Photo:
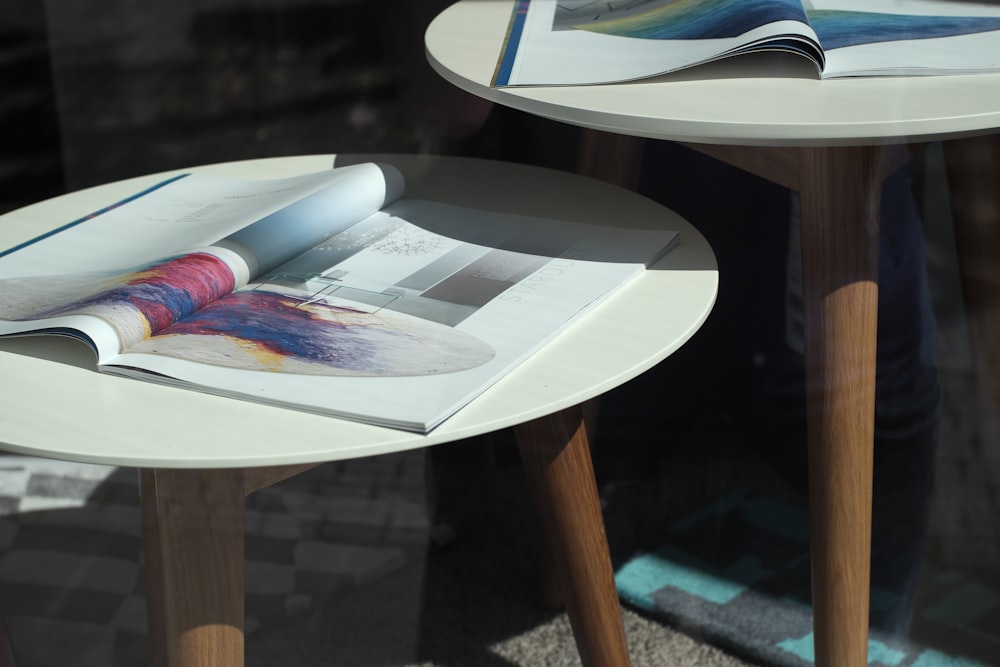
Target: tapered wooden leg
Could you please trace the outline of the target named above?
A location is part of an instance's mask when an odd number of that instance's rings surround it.
[[[807,364],[809,473],[815,656],[816,667],[860,667],[867,664],[876,353],[878,230],[881,184],[891,157],[889,148],[820,148],[802,150],[802,252]]]
[[[628,666],[629,660],[621,614],[587,439],[582,409],[577,407],[518,426],[515,431],[530,486],[534,495],[556,574],[584,667]]]
[[[141,477],[150,633],[153,664],[165,667],[239,667],[244,662],[243,603],[244,478],[241,470],[157,470],[143,470]]]

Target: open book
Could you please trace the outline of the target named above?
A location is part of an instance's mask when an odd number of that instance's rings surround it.
[[[575,85],[619,82],[651,77],[742,54],[765,51],[786,51],[811,59],[821,78],[884,75],[914,75],[1000,71],[1000,4],[994,0],[896,0],[878,3],[865,0],[517,0],[493,81],[493,86],[544,85]]]
[[[282,180],[241,180],[201,174],[181,176],[0,254],[0,335],[62,333],[85,340],[96,351],[99,370],[418,432],[429,431],[509,371],[585,311],[637,275],[678,240],[675,231],[625,230],[467,209],[430,201],[401,199],[403,178],[392,166],[365,163]]]

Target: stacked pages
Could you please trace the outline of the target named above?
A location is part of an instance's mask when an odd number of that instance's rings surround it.
[[[619,229],[467,209],[428,201],[401,199],[404,179],[393,167],[367,163],[281,180],[237,180],[195,173],[176,178],[20,246],[0,252],[0,335],[62,333],[87,341],[97,353],[99,370],[419,432],[429,431],[509,371],[586,310],[636,276],[678,240],[675,231]]]

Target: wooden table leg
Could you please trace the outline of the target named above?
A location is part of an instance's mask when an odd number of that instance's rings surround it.
[[[577,407],[515,427],[515,432],[529,482],[535,498],[549,550],[556,564],[555,569],[583,665],[587,667],[626,666],[630,664],[620,609],[589,449],[582,409]]]
[[[793,148],[720,146],[690,144],[691,148],[800,192],[808,406],[809,477],[815,664],[819,667],[860,667],[867,664],[871,537],[876,350],[878,290],[879,214],[882,184],[887,175],[904,164],[906,152],[899,146]]]
[[[878,276],[878,231],[881,185],[891,161],[891,148],[802,148],[802,251],[807,367],[809,472],[815,663],[818,667],[860,667],[867,664],[871,534]]]
[[[243,611],[244,607],[243,568],[244,508],[244,478],[242,470],[174,470],[156,469],[141,471],[141,485],[152,664],[162,667],[240,667],[244,661]]]

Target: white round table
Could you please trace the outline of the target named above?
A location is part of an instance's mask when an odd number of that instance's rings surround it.
[[[438,15],[426,30],[425,45],[430,63],[445,80],[478,96],[537,115],[595,129],[642,137],[711,144],[759,146],[814,146],[880,144],[947,137],[1000,127],[1000,73],[941,76],[860,78],[819,81],[812,63],[790,54],[765,54],[734,58],[643,81],[593,86],[536,86],[497,89],[489,87],[511,15],[512,0],[461,0]]]
[[[256,160],[187,169],[246,177],[273,178],[317,171],[339,164],[375,159],[396,165],[407,179],[407,196],[479,208],[609,225],[679,230],[682,241],[653,266],[428,435],[420,435],[100,374],[88,347],[73,340],[50,337],[0,338],[0,447],[10,451],[68,460],[142,468],[145,552],[151,580],[150,611],[154,650],[170,665],[239,665],[243,657],[242,507],[244,495],[322,462],[427,447],[514,426],[556,558],[572,615],[583,632],[596,638],[620,632],[620,620],[580,405],[642,373],[682,345],[702,325],[714,302],[718,279],[714,256],[705,239],[681,218],[656,203],[622,189],[572,174],[491,161],[390,155],[368,156],[323,155]],[[0,248],[12,247],[171,176],[156,174],[71,193],[0,216]]]
[[[987,133],[1000,127],[1000,73],[922,77],[863,78],[819,81],[812,65],[789,55],[742,56],[645,81],[595,86],[544,86],[495,89],[490,86],[513,6],[512,0],[461,0],[437,16],[424,35],[429,62],[444,79],[473,94],[519,110],[595,130],[618,134],[617,139],[597,132],[584,134],[583,161],[586,173],[604,170],[604,166],[626,164],[637,152],[629,137],[675,140],[800,192],[809,422],[810,490],[815,658],[818,667],[860,667],[867,664],[877,299],[879,202],[882,179],[905,159],[904,143]]]

